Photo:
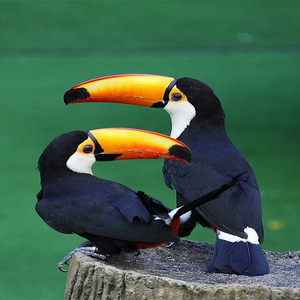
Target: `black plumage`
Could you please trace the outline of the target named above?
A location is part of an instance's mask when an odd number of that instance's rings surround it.
[[[191,201],[205,194],[219,186],[229,181],[238,174],[245,173],[239,179],[239,185],[228,190],[224,193],[215,201],[207,203],[198,208],[197,211],[201,217],[197,219],[205,226],[213,226],[228,233],[237,235],[243,238],[247,237],[243,230],[246,226],[250,226],[260,233],[260,242],[263,241],[262,219],[260,194],[254,174],[251,168],[244,157],[233,144],[226,133],[225,124],[225,115],[219,100],[214,94],[211,88],[205,84],[197,80],[186,78],[182,78],[177,81],[176,85],[183,93],[187,95],[189,102],[196,108],[196,116],[177,139],[189,145],[192,152],[192,162],[188,165],[182,165],[169,161],[165,161],[163,169],[166,184],[177,191],[177,197],[179,206]]]
[[[163,169],[164,177],[167,186],[177,192],[177,206],[185,205],[224,184],[241,174],[237,180],[238,184],[228,189],[213,201],[208,202],[192,211],[192,217],[186,222],[180,226],[179,236],[188,236],[195,226],[197,221],[204,226],[213,228],[217,233],[217,241],[215,251],[211,261],[208,266],[209,271],[250,275],[260,275],[269,273],[268,264],[259,245],[264,239],[264,234],[262,220],[261,198],[257,182],[253,171],[245,158],[233,144],[227,134],[225,127],[225,113],[218,98],[208,85],[198,80],[185,77],[178,79],[163,76],[142,74],[127,74],[99,78],[77,85],[65,93],[66,103],[93,102],[117,102],[165,109],[170,115],[172,123],[172,129],[171,136],[185,143],[192,150],[192,162],[187,166],[174,161],[165,161]],[[78,99],[76,89],[85,89],[86,93]]]
[[[68,234],[75,233],[90,240],[102,254],[114,254],[124,251],[136,251],[135,243],[150,243],[178,241],[178,237],[172,234],[172,228],[161,221],[154,220],[154,217],[144,205],[134,191],[127,187],[118,183],[94,177],[93,175],[74,172],[67,168],[66,163],[68,159],[76,150],[77,146],[87,138],[87,133],[76,131],[58,137],[46,148],[40,158],[38,167],[40,172],[42,189],[38,194],[38,202],[35,210],[48,225],[59,232]]]
[[[198,80],[187,78],[181,78],[176,83],[177,88],[187,96],[189,102],[195,107],[196,115],[177,139],[189,146],[192,152],[192,162],[188,165],[180,165],[175,162],[165,161],[163,171],[166,184],[177,191],[177,206],[183,205],[227,182],[239,174],[244,173],[238,179],[238,184],[224,192],[215,200],[204,204],[193,212],[193,219],[186,223],[178,233],[182,236],[189,235],[190,231],[194,228],[196,220],[204,226],[211,227],[247,240],[248,236],[244,230],[247,226],[253,228],[259,236],[259,243],[263,242],[264,236],[260,193],[254,173],[247,161],[230,140],[225,130],[225,115],[219,100],[215,95],[210,87]],[[268,273],[268,266],[264,257],[260,254],[260,262],[263,266],[258,270],[244,271],[249,266],[249,262],[244,262],[243,266],[237,270],[223,259],[225,267],[220,264],[215,268],[213,260],[219,256],[215,255],[212,260],[209,267],[210,271],[217,271],[250,275],[262,275],[256,273]],[[231,250],[224,255],[228,259],[234,259],[227,253],[234,252],[229,245]],[[244,253],[247,257],[248,252],[245,248]],[[238,251],[238,255],[243,255],[242,251]],[[225,243],[223,240],[217,243]]]

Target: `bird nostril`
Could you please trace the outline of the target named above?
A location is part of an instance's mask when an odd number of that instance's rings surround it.
[[[90,97],[90,95],[88,91],[84,88],[78,88],[76,89],[72,89],[67,91],[64,95],[64,100],[65,104],[67,104],[80,100],[86,99]]]

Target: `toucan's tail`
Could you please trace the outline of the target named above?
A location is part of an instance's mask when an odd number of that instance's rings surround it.
[[[269,273],[269,266],[266,258],[261,248],[260,244],[254,244],[250,242],[246,241],[231,242],[217,238],[213,255],[207,267],[210,273],[211,272],[217,273],[215,272],[253,276],[264,275]]]

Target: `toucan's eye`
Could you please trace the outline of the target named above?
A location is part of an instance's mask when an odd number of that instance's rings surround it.
[[[182,99],[182,95],[179,93],[175,93],[171,95],[171,99],[174,101],[180,101]]]
[[[94,148],[93,147],[92,145],[86,145],[85,147],[84,145],[83,152],[86,153],[87,153],[87,154],[92,152]]]

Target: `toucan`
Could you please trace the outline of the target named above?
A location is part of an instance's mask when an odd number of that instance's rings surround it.
[[[178,161],[183,164],[191,162],[191,153],[187,146],[181,142],[167,136],[147,131],[121,128],[108,128],[86,131],[74,131],[63,134],[54,139],[45,149],[38,160],[38,168],[40,173],[42,190],[37,194],[36,212],[52,228],[61,233],[70,234],[74,233],[88,240],[89,244],[71,251],[58,265],[59,269],[64,271],[63,266],[75,252],[79,251],[102,259],[121,252],[135,252],[141,249],[155,247],[168,242],[174,242],[179,240],[177,233],[179,225],[190,217],[190,210],[196,206],[214,198],[236,182],[233,182],[223,186],[199,199],[190,206],[186,206],[172,211],[166,207],[159,201],[148,196],[141,191],[137,192],[121,184],[95,177],[92,173],[92,166],[97,161],[109,161],[129,159],[163,158]]]
[[[245,158],[228,137],[225,126],[225,113],[218,98],[210,87],[202,81],[185,77],[177,79],[165,76],[142,74],[127,74],[103,77],[81,83],[69,89],[63,97],[66,104],[90,102],[111,102],[146,106],[156,108],[163,108],[170,114],[172,126],[171,136],[185,143],[192,150],[192,162],[187,165],[179,162],[166,160],[163,167],[165,183],[170,188],[176,190],[177,206],[182,206],[205,194],[240,174],[237,185],[230,188],[213,201],[208,202],[192,211],[192,216],[186,223],[181,226],[178,235],[183,236],[188,236],[198,222],[203,226],[212,228],[217,234],[214,252],[207,267],[209,272],[231,273],[252,276],[268,274],[269,268],[267,260],[260,246],[264,238],[261,198],[255,174]]]

